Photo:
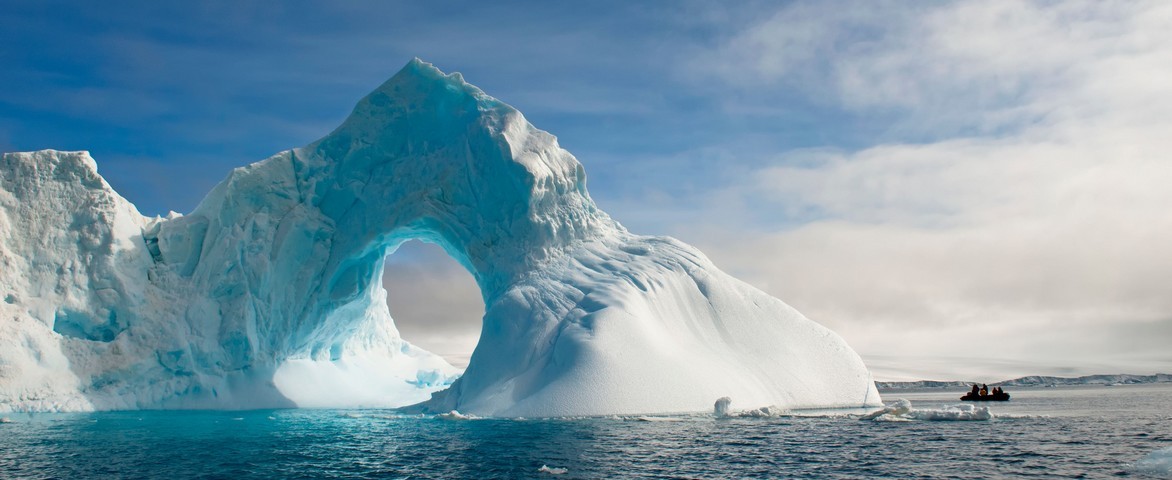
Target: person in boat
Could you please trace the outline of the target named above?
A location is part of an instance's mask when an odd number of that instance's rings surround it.
[[[977,397],[979,394],[979,387],[978,385],[974,383],[971,390],[970,395],[973,397]]]
[[[979,392],[979,396],[984,397],[988,396],[989,392],[988,388],[986,384],[982,384]]]

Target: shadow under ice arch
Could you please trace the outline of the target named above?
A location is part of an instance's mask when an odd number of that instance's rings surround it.
[[[806,319],[785,304],[721,272],[697,250],[671,238],[634,236],[596,207],[587,194],[584,169],[552,136],[531,126],[520,113],[463,81],[459,74],[447,75],[416,59],[359,104],[342,126],[318,142],[233,171],[191,214],[144,222],[143,239],[150,259],[148,291],[173,297],[176,302],[143,315],[175,319],[162,327],[161,346],[117,338],[144,364],[138,368],[115,367],[118,387],[89,388],[91,398],[122,398],[109,405],[152,406],[216,405],[247,408],[249,396],[270,383],[295,405],[352,405],[354,395],[408,402],[420,400],[453,372],[444,361],[401,340],[390,319],[380,278],[386,253],[411,238],[436,243],[471,272],[481,290],[486,309],[480,340],[462,377],[412,409],[510,416],[550,416],[707,410],[719,397],[730,396],[743,406],[854,407],[880,403],[871,378],[858,356],[834,333]],[[84,341],[69,344],[65,354],[74,360],[110,354]],[[77,372],[82,384],[109,371]],[[322,387],[336,376],[352,379],[343,387]]]

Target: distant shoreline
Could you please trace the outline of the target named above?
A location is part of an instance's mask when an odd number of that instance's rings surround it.
[[[1103,385],[1128,385],[1162,383],[1172,383],[1172,374],[1163,373],[1151,375],[1113,374],[1109,375],[1090,375],[1077,377],[1029,376],[986,384],[990,386],[1013,387],[1052,386]],[[918,388],[946,388],[969,387],[975,383],[980,384],[984,382],[962,381],[958,380],[948,381],[921,380],[902,382],[875,382],[877,388],[881,390],[894,390]]]

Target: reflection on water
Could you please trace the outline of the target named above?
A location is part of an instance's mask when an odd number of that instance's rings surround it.
[[[443,420],[432,417],[402,417],[382,411],[286,410],[238,412],[116,412],[85,414],[7,414],[13,423],[0,424],[0,477],[245,478],[542,478],[565,469],[557,478],[692,477],[872,477],[909,478],[1160,476],[1132,466],[1152,453],[1172,446],[1172,385],[1035,389],[1014,389],[1012,402],[991,406],[992,419],[978,422],[936,421],[873,422],[846,415],[714,419],[710,414],[664,418],[648,417],[541,420]],[[888,402],[906,397],[917,410],[946,410],[963,391],[886,392]]]

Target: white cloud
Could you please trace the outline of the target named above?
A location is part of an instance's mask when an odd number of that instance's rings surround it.
[[[730,86],[745,89],[795,89],[851,109],[897,109],[913,113],[903,120],[920,129],[971,128],[986,132],[1025,125],[1062,112],[1066,121],[1079,114],[1104,113],[1095,96],[1136,100],[1163,90],[1158,70],[1169,58],[1167,31],[1172,25],[1172,5],[1156,2],[1036,2],[1002,0],[915,4],[884,2],[844,5],[835,2],[793,3],[730,37],[712,49],[696,53],[687,74],[709,80],[714,75]]]
[[[877,145],[853,151],[815,150],[789,152],[714,198],[738,194],[742,203],[775,210],[795,224],[766,234],[715,233],[700,226],[679,227],[679,235],[697,243],[723,267],[774,294],[844,334],[865,356],[903,355],[909,358],[981,357],[984,352],[1033,364],[1066,364],[1075,372],[1128,363],[1117,359],[1137,354],[1172,362],[1165,345],[1172,334],[1172,146],[1172,85],[1172,5],[1153,2],[979,2],[871,5],[863,11],[825,4],[796,4],[731,37],[703,59],[729,59],[717,71],[730,88],[744,91],[792,88],[824,93],[851,113],[895,112],[901,129],[939,141]],[[955,363],[953,372],[972,372]],[[1153,369],[1151,361],[1132,364]]]

